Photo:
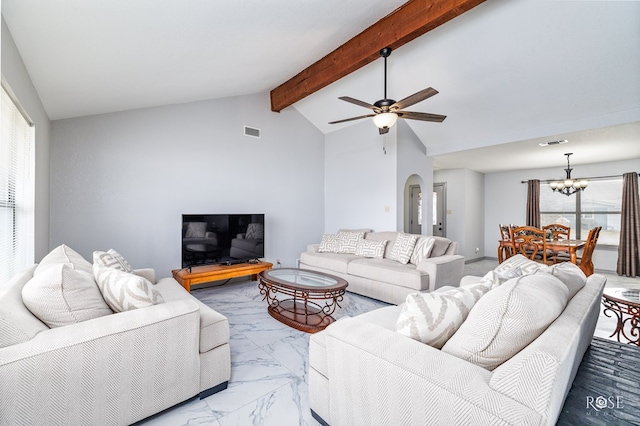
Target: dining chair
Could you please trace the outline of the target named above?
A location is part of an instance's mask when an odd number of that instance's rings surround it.
[[[516,253],[521,254],[531,260],[538,261],[547,264],[546,234],[544,230],[535,227],[527,226],[522,226],[520,227],[511,228],[510,233],[513,246]]]
[[[570,239],[570,233],[571,229],[567,226],[559,224],[551,224],[541,227],[545,231],[547,240],[552,240],[556,241],[566,239]],[[553,263],[557,263],[559,254],[566,254],[568,259],[568,252],[562,251],[549,250],[547,254],[548,260]]]
[[[602,227],[593,227],[589,232],[584,249],[582,255],[577,257],[576,263],[581,269],[587,277],[594,273],[594,266],[592,260],[592,256],[596,246],[600,231],[601,231]]]
[[[512,256],[515,252],[515,248],[511,239],[510,229],[516,225],[511,225],[499,224],[499,228],[500,232],[501,240],[499,240],[498,255],[498,260],[500,264],[505,260]]]

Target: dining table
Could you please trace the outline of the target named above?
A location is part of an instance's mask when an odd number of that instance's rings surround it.
[[[577,264],[577,251],[584,248],[586,244],[586,240],[566,239],[562,240],[546,240],[546,249],[556,252],[568,252],[570,259],[571,263]]]

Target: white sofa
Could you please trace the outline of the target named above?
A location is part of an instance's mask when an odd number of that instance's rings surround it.
[[[601,295],[607,278],[595,273],[586,280],[586,285],[571,298],[562,312],[538,337],[500,365],[491,370],[445,352],[446,345],[440,350],[394,331],[402,306],[389,306],[354,317],[340,320],[310,338],[309,401],[313,416],[323,424],[338,425],[411,425],[478,424],[555,425],[584,353],[591,341],[599,313]],[[465,277],[463,284],[478,281]],[[471,321],[472,314],[478,302],[472,309],[467,320]],[[495,289],[482,296],[488,297]]]
[[[349,283],[347,290],[351,292],[394,304],[403,303],[407,295],[417,291],[429,292],[444,286],[458,286],[463,275],[464,265],[464,257],[457,254],[457,243],[443,237],[432,237],[435,241],[429,257],[416,264],[409,263],[405,264],[389,259],[392,248],[400,232],[366,232],[363,239],[373,241],[387,241],[383,259],[369,258],[352,254],[325,252],[319,252],[320,244],[312,244],[301,254],[299,264],[300,268],[324,272],[343,278]]]
[[[189,294],[173,278],[164,278],[155,283],[155,272],[151,269],[134,271],[149,279],[164,301],[152,306],[106,315],[72,324],[49,328],[24,305],[22,289],[34,276],[37,265],[33,265],[0,286],[0,425],[78,425],[82,424],[125,425],[141,420],[195,396],[204,397],[226,388],[230,375],[229,327],[227,318],[208,307]]]

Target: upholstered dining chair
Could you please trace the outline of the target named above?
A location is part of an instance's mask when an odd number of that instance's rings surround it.
[[[501,239],[499,240],[498,255],[498,260],[500,264],[505,260],[512,256],[515,252],[515,247],[511,239],[510,229],[517,226],[511,225],[499,224],[499,227]]]
[[[595,227],[590,230],[581,256],[577,256],[576,264],[580,267],[587,277],[594,273],[594,266],[592,260],[592,256],[596,246],[600,231],[602,227]],[[568,261],[570,261],[568,256],[561,253],[553,258],[553,263]]]
[[[532,260],[547,264],[546,234],[544,230],[535,227],[527,226],[522,226],[520,227],[511,228],[510,232],[512,243],[516,253],[520,254]]]

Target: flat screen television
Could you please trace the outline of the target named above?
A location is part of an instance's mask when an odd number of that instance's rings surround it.
[[[259,259],[264,257],[264,239],[265,235],[264,222],[264,214],[182,214],[182,268],[196,265],[219,264],[235,264]]]

